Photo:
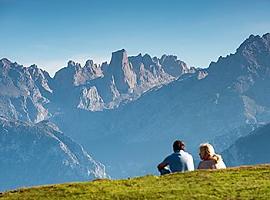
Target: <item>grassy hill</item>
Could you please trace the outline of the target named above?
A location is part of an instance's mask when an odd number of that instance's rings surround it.
[[[90,182],[74,183],[52,185],[21,189],[0,194],[0,200],[8,199],[6,200],[17,199],[23,200],[52,199],[101,199],[270,199],[270,165],[259,165],[257,166],[234,168],[223,170],[205,170],[183,173],[178,173],[162,176],[152,176],[152,175],[124,180],[98,180]]]

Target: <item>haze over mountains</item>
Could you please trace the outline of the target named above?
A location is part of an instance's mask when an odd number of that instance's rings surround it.
[[[89,59],[83,67],[79,64],[69,60],[67,67],[58,71],[53,78],[45,71],[34,65],[27,68],[6,59],[0,60],[0,114],[6,121],[19,120],[30,124],[41,123],[44,119],[53,122],[66,135],[70,137],[80,144],[96,158],[104,164],[109,175],[115,178],[154,173],[156,164],[161,161],[166,154],[171,152],[171,144],[174,139],[183,139],[187,144],[187,148],[196,156],[199,144],[206,141],[214,142],[218,149],[222,151],[229,147],[240,137],[244,136],[258,127],[270,122],[270,33],[260,36],[251,36],[241,44],[234,54],[219,58],[217,62],[213,62],[205,69],[189,67],[175,56],[165,55],[160,58],[147,55],[128,56],[124,49],[113,53],[110,63],[96,64]]]
[[[0,117],[0,152],[1,156],[0,175],[1,179],[0,190],[10,189],[18,187],[66,182],[88,180],[99,178],[106,178],[105,167],[101,164],[93,159],[81,146],[65,135],[53,124],[47,121],[43,121],[36,124],[30,124],[25,122],[8,120]]]

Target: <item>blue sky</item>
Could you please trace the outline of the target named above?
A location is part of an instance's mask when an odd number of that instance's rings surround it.
[[[266,0],[222,0],[138,0],[134,1],[128,0],[21,0],[0,0],[0,58],[5,57],[27,66],[34,63],[53,74],[60,68],[66,66],[67,61],[71,59],[82,64],[88,59],[93,59],[97,62],[109,61],[113,51],[125,48],[129,55],[136,55],[140,53],[148,53],[152,56],[160,56],[164,54],[174,54],[191,66],[202,67],[207,67],[211,61],[216,61],[219,56],[225,56],[230,53],[234,53],[236,49],[250,34],[261,35],[270,31],[270,1]]]

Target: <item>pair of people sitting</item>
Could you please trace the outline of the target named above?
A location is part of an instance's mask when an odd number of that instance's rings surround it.
[[[165,158],[163,162],[162,162],[157,166],[159,171],[162,175],[173,172],[177,172],[192,171],[194,170],[194,164],[192,155],[191,155],[185,151],[185,145],[182,141],[178,140],[176,140],[173,144],[173,151],[175,152]],[[222,169],[226,168],[221,156],[215,153],[213,146],[211,144],[205,143],[206,144],[201,144],[199,148],[200,152],[199,154],[202,161],[198,164],[198,169]]]

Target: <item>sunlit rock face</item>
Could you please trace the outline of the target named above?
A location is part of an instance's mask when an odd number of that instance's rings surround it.
[[[95,86],[92,87],[88,89],[84,88],[82,94],[78,108],[84,109],[92,111],[99,111],[103,110],[104,106],[104,103],[102,99],[99,95]]]
[[[123,49],[112,53],[112,57],[110,63],[104,63],[101,65],[94,64],[92,60],[88,60],[83,68],[79,64],[72,61],[68,62],[68,66],[58,71],[53,79],[53,89],[55,93],[54,99],[59,102],[68,101],[71,106],[90,111],[101,111],[105,109],[113,109],[117,107],[121,104],[135,100],[148,90],[165,85],[178,78],[184,74],[192,72],[183,61],[178,60],[176,56],[170,56],[164,55],[159,59],[155,57],[153,58],[148,54],[129,57],[126,50]],[[91,92],[96,91],[91,95],[86,95],[86,90]]]
[[[152,57],[148,54],[128,57],[127,51],[123,49],[112,53],[112,57],[110,63],[95,64],[92,60],[87,60],[82,68],[80,64],[70,60],[66,66],[58,71],[53,78],[45,71],[34,65],[27,67],[12,62],[5,58],[0,61],[0,111],[1,115],[11,119],[17,119],[30,122],[38,122],[46,119],[65,108],[74,108],[86,110],[93,112],[117,108],[119,105],[136,100],[144,93],[152,89],[161,87],[175,80],[184,74],[193,73],[196,71],[189,69],[183,61],[178,60],[176,56],[164,55],[160,58]]]
[[[2,59],[0,62],[0,115],[10,119],[17,119],[21,120],[26,121],[38,122],[48,118],[49,114],[48,110],[44,107],[49,101],[45,96],[48,95],[44,93],[50,93],[52,92],[48,84],[48,74],[47,74],[33,66],[29,68],[26,68],[16,63],[13,63],[7,59]],[[42,95],[41,90],[44,94],[44,96]]]

